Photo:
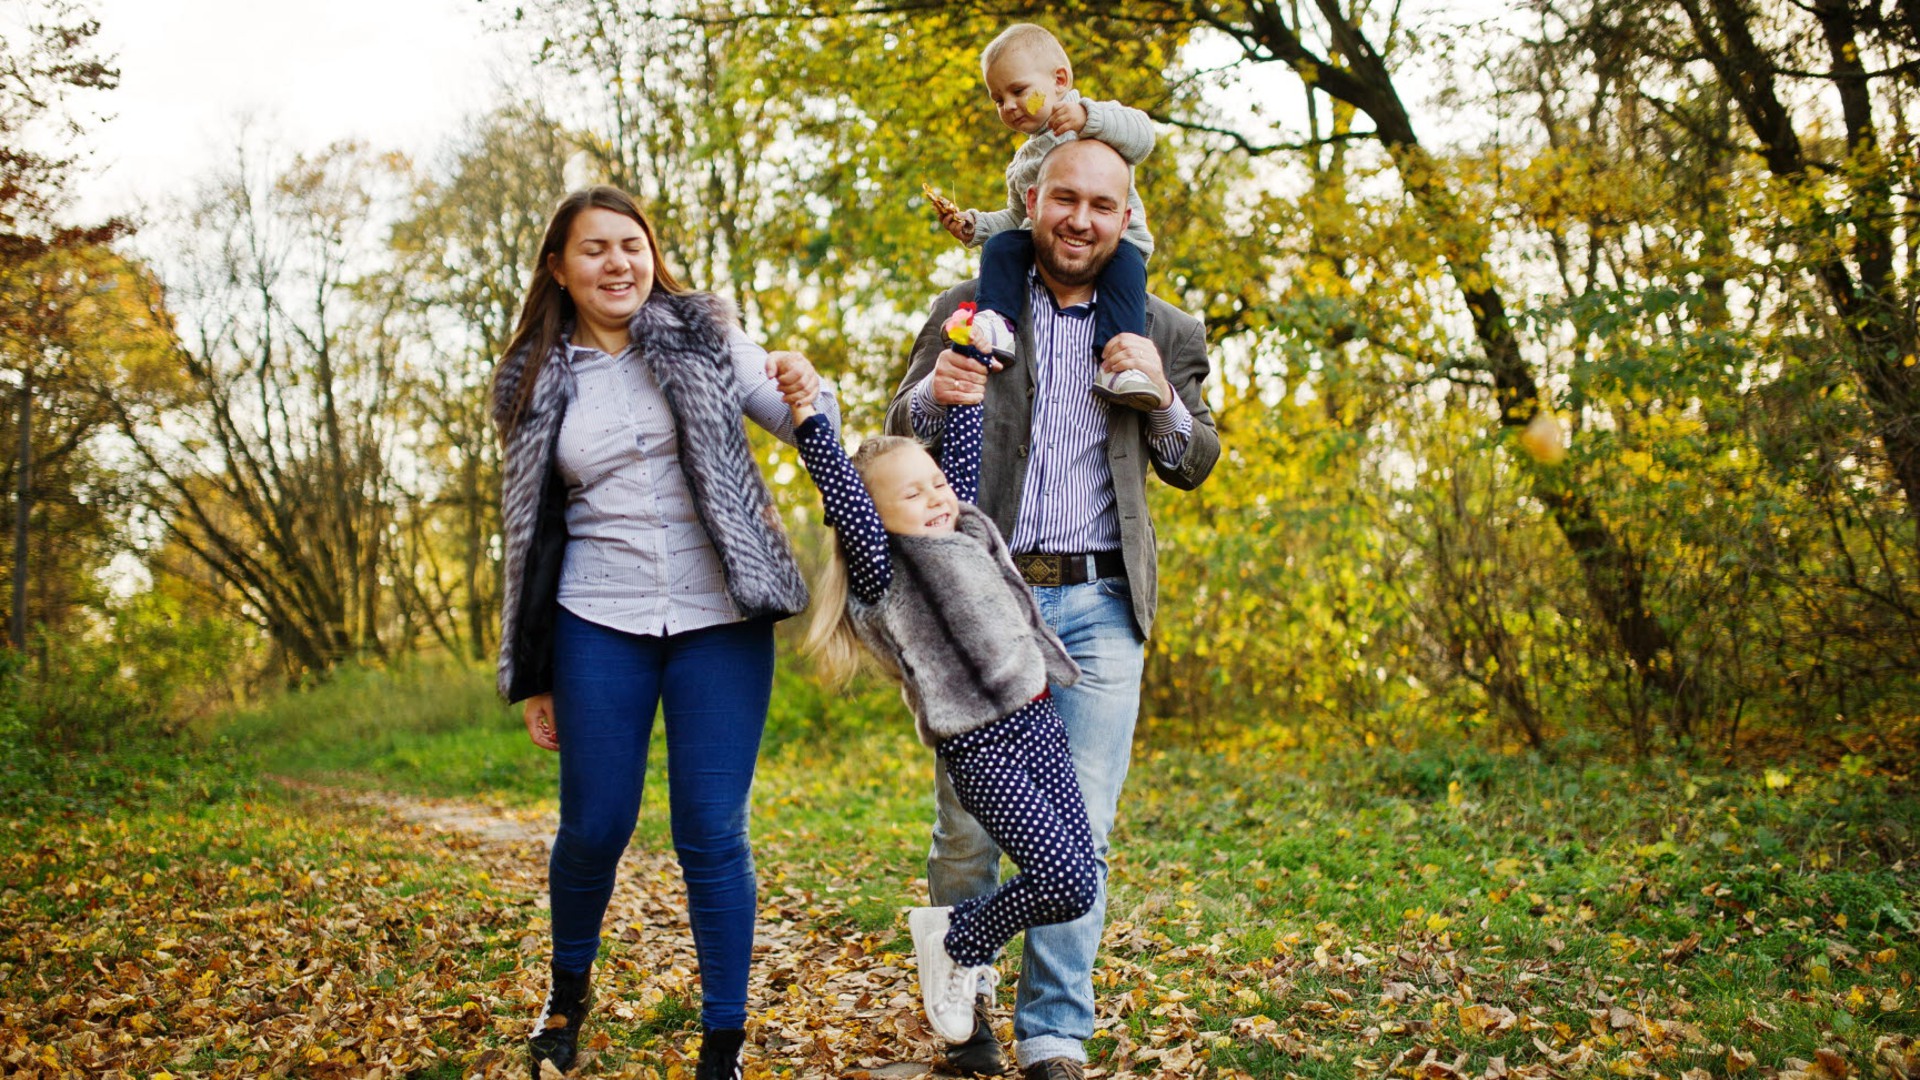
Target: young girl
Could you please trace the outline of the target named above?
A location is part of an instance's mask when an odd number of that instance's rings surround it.
[[[1001,123],[1029,137],[1006,166],[1007,207],[996,211],[961,210],[942,198],[932,200],[943,226],[962,243],[983,248],[976,306],[999,319],[978,318],[977,338],[984,351],[1009,357],[1013,339],[1012,325],[1025,303],[1027,273],[1035,260],[1026,195],[1037,179],[1041,162],[1054,147],[1076,138],[1097,139],[1113,147],[1131,165],[1137,165],[1149,155],[1155,140],[1151,120],[1143,113],[1115,102],[1086,100],[1073,87],[1071,63],[1057,39],[1041,26],[1023,23],[1008,27],[981,54],[983,78]],[[1139,193],[1130,186],[1127,206],[1130,216],[1122,242],[1096,280],[1099,291],[1094,317],[1093,356],[1098,361],[1109,341],[1119,333],[1145,334],[1146,260],[1155,248]],[[1161,396],[1149,377],[1130,368],[1098,375],[1091,392],[1112,403],[1149,412],[1161,407]]]
[[[901,685],[921,738],[942,760],[962,804],[1021,870],[993,892],[950,907],[915,908],[909,913],[925,1009],[934,1031],[956,1044],[973,1036],[977,987],[994,979],[993,959],[1014,936],[1031,926],[1077,919],[1095,903],[1098,880],[1085,804],[1068,753],[1067,733],[1047,690],[1049,680],[1068,686],[1080,671],[1041,616],[991,520],[975,506],[980,458],[981,406],[952,406],[944,435],[944,470],[916,441],[892,435],[868,439],[849,461],[829,420],[808,402],[791,401],[799,451],[824,500],[827,522],[838,534],[838,548],[821,585],[806,648],[817,653],[829,678],[851,674],[857,639]],[[972,305],[964,305],[947,330],[964,342]]]

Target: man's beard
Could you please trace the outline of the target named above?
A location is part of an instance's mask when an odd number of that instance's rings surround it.
[[[1086,265],[1079,267],[1069,267],[1063,264],[1059,256],[1060,239],[1050,234],[1036,235],[1035,257],[1042,267],[1057,284],[1076,287],[1091,284],[1096,281],[1101,271],[1113,253],[1113,246],[1104,250],[1089,248]]]

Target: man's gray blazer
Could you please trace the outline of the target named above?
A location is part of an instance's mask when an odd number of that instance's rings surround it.
[[[1203,323],[1151,295],[1146,304],[1147,334],[1159,351],[1168,380],[1193,415],[1193,430],[1184,456],[1175,468],[1164,468],[1150,455],[1145,414],[1118,406],[1111,411],[1108,451],[1122,538],[1122,550],[1136,619],[1143,635],[1150,633],[1157,608],[1157,543],[1146,500],[1146,473],[1149,463],[1165,482],[1180,489],[1194,489],[1208,476],[1219,455],[1219,439],[1202,388],[1209,371]],[[1004,370],[989,376],[984,399],[984,435],[978,504],[1008,539],[1013,535],[1025,477],[1035,389],[1032,321],[1025,311],[1017,323],[1016,357]],[[916,340],[908,369],[889,406],[885,422],[888,433],[912,436],[909,395],[929,375],[946,344],[941,326],[960,304],[972,300],[977,282],[968,281],[942,294]]]

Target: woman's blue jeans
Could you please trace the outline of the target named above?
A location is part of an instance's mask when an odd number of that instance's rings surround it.
[[[593,963],[618,864],[637,822],[655,710],[664,705],[671,832],[688,894],[690,920],[701,974],[704,1024],[712,1029],[743,1028],[757,901],[748,827],[748,799],[771,692],[774,658],[772,625],[768,619],[734,623],[662,637],[635,635],[591,623],[562,608],[556,625],[554,703],[560,762],[560,823],[549,865],[554,967],[581,972]]]

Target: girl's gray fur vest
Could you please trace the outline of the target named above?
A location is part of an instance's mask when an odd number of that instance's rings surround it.
[[[726,335],[734,313],[723,299],[704,293],[672,294],[656,291],[631,318],[630,336],[663,391],[677,427],[681,463],[698,517],[720,558],[730,599],[744,618],[789,616],[806,608],[809,594],[744,432],[739,404],[741,394]],[[575,384],[561,344],[540,372],[527,409],[517,426],[510,427],[526,364],[525,352],[504,359],[494,384],[492,414],[504,442],[502,512],[505,549],[498,687],[504,698],[514,702],[552,689],[552,642],[559,578],[567,537],[565,519],[567,491],[554,466],[555,444]]]
[[[929,746],[1011,715],[1045,689],[1049,681],[1068,686],[1079,679],[1080,669],[1042,618],[1030,591],[1016,571],[994,524],[974,505],[962,502],[955,533],[935,536],[889,535],[894,576],[880,601],[869,605],[850,593],[848,610],[856,633],[890,673],[900,680],[922,742]]]

